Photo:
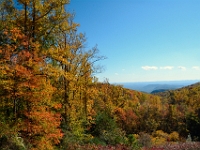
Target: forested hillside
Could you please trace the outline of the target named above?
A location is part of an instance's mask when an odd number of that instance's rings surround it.
[[[99,55],[97,47],[89,49],[84,48],[86,40],[85,36],[77,31],[79,25],[73,22],[74,15],[68,12],[65,7],[69,2],[66,0],[1,0],[0,7],[0,101],[0,149],[5,150],[9,149],[18,150],[50,150],[57,149],[61,150],[72,149],[100,149],[102,145],[107,149],[114,147],[118,149],[138,149],[145,146],[150,147],[154,145],[160,145],[169,142],[185,141],[190,133],[193,140],[199,140],[200,118],[199,86],[195,86],[174,91],[167,92],[162,96],[147,94],[123,88],[121,85],[112,85],[106,80],[101,84],[93,74],[101,72],[101,68],[95,63],[106,58]]]
[[[162,92],[161,93],[157,93],[161,98],[162,101],[168,104],[173,114],[171,117],[174,118],[171,120],[170,118],[170,121],[174,120],[173,124],[174,128],[171,129],[173,130],[180,131],[181,124],[185,124],[185,131],[181,131],[181,134],[185,133],[186,134],[191,134],[192,138],[196,140],[200,140],[200,96],[200,83],[197,83],[195,84],[175,90]]]

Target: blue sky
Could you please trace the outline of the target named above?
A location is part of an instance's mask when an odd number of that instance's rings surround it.
[[[91,48],[97,44],[100,51],[100,55],[104,55],[108,59],[99,62],[106,69],[100,74],[95,75],[102,81],[106,78],[108,78],[110,82],[130,82],[153,81],[183,80],[200,79],[200,0],[71,0],[70,4],[67,7],[68,11],[75,12],[75,22],[79,23],[80,25],[79,31],[85,33],[87,38],[87,48]]]

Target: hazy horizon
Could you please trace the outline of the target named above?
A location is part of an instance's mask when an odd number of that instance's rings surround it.
[[[169,89],[171,90],[180,88],[194,84],[200,81],[198,80],[177,80],[173,81],[159,81],[143,82],[127,82],[115,83],[111,83],[117,85],[121,85],[125,88],[126,88],[139,91],[150,93],[155,90],[160,89]]]
[[[187,80],[162,80],[158,81],[160,80],[156,81],[158,80],[152,81],[137,81],[123,82],[109,82],[113,84],[118,83],[155,83],[156,82],[160,83],[164,82],[162,83],[171,82],[194,82],[192,81],[197,82],[199,82],[200,80],[200,79],[194,79],[190,80],[191,79]]]

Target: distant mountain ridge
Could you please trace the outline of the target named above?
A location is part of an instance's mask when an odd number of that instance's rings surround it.
[[[199,80],[185,80],[181,81],[163,81],[147,82],[133,82],[119,83],[124,87],[130,89],[139,91],[148,93],[152,93],[152,92],[154,93],[159,91],[160,90],[173,90],[177,89],[199,82]]]
[[[172,90],[180,88],[184,86],[184,85],[169,84],[148,84],[148,85],[143,87],[145,91],[145,92],[152,93],[153,91],[160,90]]]
[[[183,90],[186,90],[191,91],[195,89],[195,93],[198,92],[200,92],[200,82],[196,82],[196,83],[181,87],[182,88],[178,88],[173,90],[174,89],[166,90],[162,89],[156,90],[151,92],[151,94],[160,95],[158,96],[164,97],[162,96],[168,94],[166,93],[175,92],[179,92]]]
[[[157,89],[159,90],[155,90],[150,93],[153,94],[154,94],[167,91],[169,89]]]

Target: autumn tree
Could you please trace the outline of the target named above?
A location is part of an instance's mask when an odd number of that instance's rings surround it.
[[[61,130],[59,129],[60,123],[60,118],[59,113],[54,112],[52,108],[57,108],[58,104],[51,101],[51,96],[54,90],[54,89],[48,80],[48,76],[46,70],[46,63],[43,58],[38,55],[38,51],[39,51],[37,43],[31,43],[26,36],[22,34],[20,30],[14,27],[11,31],[5,30],[4,34],[10,42],[0,47],[1,49],[1,56],[0,60],[1,64],[1,87],[2,109],[1,113],[5,117],[9,118],[8,122],[9,127],[15,131],[14,133],[23,138],[25,142],[32,145],[28,148],[45,149],[53,149],[53,145],[59,143],[59,140],[62,136]],[[4,136],[9,136],[12,132],[3,133]],[[34,53],[27,48],[31,48],[34,49]],[[1,122],[6,124],[4,117]],[[5,111],[8,114],[4,114]]]
[[[99,56],[97,46],[89,50],[85,50],[85,43],[86,39],[84,34],[77,32],[78,24],[73,22],[73,15],[66,11],[66,4],[68,4],[68,0],[20,0],[14,1],[15,4],[11,1],[2,0],[0,5],[1,13],[0,19],[1,23],[0,28],[0,61],[1,65],[0,70],[1,73],[0,78],[0,95],[2,103],[0,107],[1,125],[8,130],[1,131],[1,135],[8,137],[14,133],[18,137],[22,137],[28,148],[43,149],[53,149],[53,145],[58,144],[62,136],[61,130],[59,128],[61,120],[62,122],[62,129],[69,132],[71,131],[78,136],[83,134],[85,131],[84,121],[88,123],[93,119],[93,105],[97,94],[97,90],[93,81],[93,74],[97,72],[101,69],[94,64],[98,61],[106,58],[102,56]],[[65,136],[68,132],[64,132]]]
[[[59,39],[57,35],[60,35],[60,28],[64,29],[62,30],[66,30],[71,27],[69,27],[67,22],[65,21],[69,18],[70,14],[65,11],[65,5],[69,3],[69,1],[67,0],[33,0],[29,1],[23,0],[18,0],[17,3],[18,13],[19,14],[15,15],[16,19],[15,25],[19,27],[23,32],[26,36],[30,37],[37,41],[41,44],[40,47],[44,49],[48,48],[52,45],[57,44],[58,40]]]

